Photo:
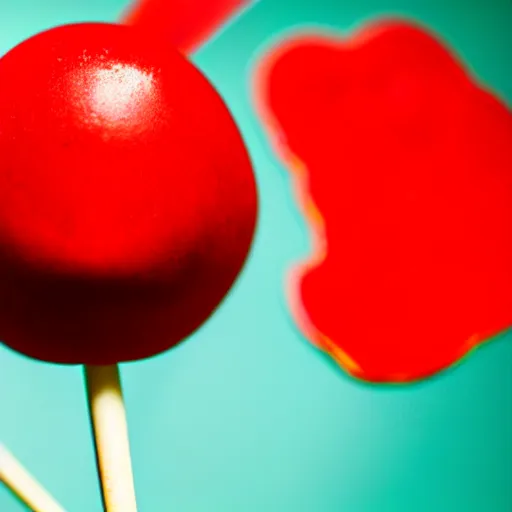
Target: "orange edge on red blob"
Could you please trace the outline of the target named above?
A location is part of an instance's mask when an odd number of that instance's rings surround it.
[[[275,152],[282,161],[289,163],[293,173],[292,177],[294,193],[310,228],[310,235],[312,239],[312,251],[309,258],[297,263],[291,270],[287,278],[286,292],[292,315],[295,320],[300,331],[319,348],[331,356],[342,368],[355,377],[362,378],[364,373],[355,360],[315,327],[301,303],[297,289],[302,278],[309,270],[318,266],[323,262],[327,253],[324,234],[324,227],[325,223],[321,213],[312,200],[307,191],[306,182],[307,168],[300,158],[288,149],[285,144],[281,144],[272,138],[272,145]],[[253,98],[257,110],[263,122],[274,134],[279,132],[278,124],[275,118],[268,108],[260,93],[267,74],[273,62],[269,60],[255,72]],[[273,60],[293,45],[294,41],[280,47],[280,51],[273,54]]]
[[[475,350],[499,335],[497,332],[489,337],[474,335],[469,338],[452,363],[419,375],[398,374],[394,375],[371,375],[365,372],[355,359],[315,326],[301,302],[297,288],[302,278],[310,270],[319,266],[326,258],[327,250],[324,233],[325,223],[321,213],[315,205],[307,191],[307,167],[303,161],[286,146],[286,142],[279,142],[278,134],[282,134],[277,121],[265,102],[265,88],[266,78],[275,61],[283,54],[299,43],[319,41],[337,44],[324,35],[304,34],[279,44],[277,50],[274,46],[271,58],[265,58],[254,73],[252,97],[257,112],[271,134],[270,143],[275,153],[282,162],[287,163],[292,173],[293,192],[308,224],[312,245],[312,250],[308,258],[297,263],[293,266],[286,279],[286,292],[291,314],[302,334],[318,348],[328,355],[346,372],[352,377],[370,384],[400,385],[417,383],[459,365]],[[360,43],[379,31],[382,27],[371,28],[362,30],[356,44]]]

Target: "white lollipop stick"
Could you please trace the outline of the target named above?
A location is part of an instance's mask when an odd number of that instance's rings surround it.
[[[40,483],[36,481],[14,456],[0,442],[0,481],[23,503],[34,512],[65,512],[64,508],[44,489]]]
[[[102,492],[104,508],[106,512],[137,512],[136,499],[132,471],[126,415],[118,369],[117,365],[110,366],[85,366],[85,377],[91,423],[95,441],[96,457]]]

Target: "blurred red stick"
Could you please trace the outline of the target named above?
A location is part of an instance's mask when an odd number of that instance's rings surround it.
[[[144,30],[153,36],[161,38],[186,53],[191,53],[204,43],[230,19],[239,11],[253,2],[249,0],[136,0],[121,19],[122,23],[136,26]]]

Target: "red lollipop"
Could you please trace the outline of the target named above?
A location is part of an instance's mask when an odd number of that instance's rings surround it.
[[[223,101],[205,77],[177,51],[163,50],[125,26],[104,24],[82,24],[56,28],[30,38],[5,55],[0,63],[0,340],[26,356],[55,363],[107,365],[149,357],[169,349],[200,326],[208,318],[231,287],[246,259],[254,232],[257,208],[256,188],[250,160],[239,131]],[[102,369],[97,372],[111,385],[117,374]],[[99,380],[90,378],[89,384],[95,396]]]

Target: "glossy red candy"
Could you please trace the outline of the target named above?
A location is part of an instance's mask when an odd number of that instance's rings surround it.
[[[291,299],[294,316],[305,335],[328,352],[352,375],[374,382],[403,382],[427,377],[453,364],[484,340],[512,326],[512,115],[505,105],[484,89],[437,39],[422,29],[402,21],[371,24],[347,40],[325,35],[302,36],[286,42],[265,57],[260,72],[262,110],[284,159],[290,166],[300,202],[314,236],[315,254],[293,274]]]
[[[150,357],[171,347],[198,328],[211,314],[233,284],[248,254],[256,222],[257,198],[251,163],[240,133],[222,99],[205,77],[179,53],[156,47],[127,27],[107,24],[81,24],[56,28],[32,37],[6,54],[0,61],[0,339],[15,350],[34,358],[59,363],[107,364]]]

